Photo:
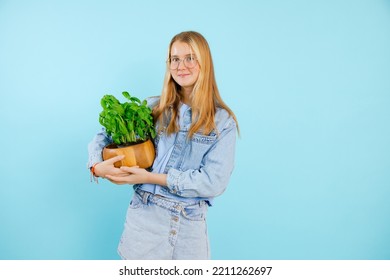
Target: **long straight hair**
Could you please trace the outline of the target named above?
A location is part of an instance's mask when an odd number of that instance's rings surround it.
[[[170,54],[173,43],[177,41],[186,43],[190,46],[196,57],[200,68],[200,72],[197,80],[195,84],[191,95],[192,123],[188,133],[188,138],[192,138],[193,134],[199,132],[205,135],[210,134],[213,130],[217,130],[215,122],[215,116],[217,107],[224,108],[236,123],[238,130],[238,125],[236,117],[232,111],[223,101],[220,95],[216,82],[213,63],[209,46],[205,38],[200,33],[192,31],[188,31],[177,34],[173,37],[169,45],[167,59],[166,71],[161,95],[159,104],[154,108],[153,113],[154,118],[160,130],[164,130],[168,135],[179,131],[177,120],[178,112],[181,98],[180,93],[181,87],[173,79],[169,68]]]

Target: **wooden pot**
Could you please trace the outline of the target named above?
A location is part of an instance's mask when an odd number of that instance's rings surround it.
[[[120,147],[113,143],[106,146],[103,150],[103,159],[106,160],[119,155],[125,155],[124,159],[115,163],[114,165],[115,167],[126,166],[130,167],[133,166],[138,166],[141,168],[148,168],[152,165],[155,158],[155,149],[152,140],[148,140],[141,143],[133,144],[128,146]]]

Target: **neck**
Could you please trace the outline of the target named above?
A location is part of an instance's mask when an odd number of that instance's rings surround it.
[[[184,88],[182,87],[180,92],[181,98],[181,102],[189,106],[191,106],[191,100],[192,88]]]

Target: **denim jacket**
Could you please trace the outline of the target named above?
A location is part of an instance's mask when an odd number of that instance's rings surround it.
[[[167,162],[163,173],[167,174],[167,187],[158,186],[154,192],[167,197],[180,200],[206,200],[211,204],[213,198],[223,193],[227,186],[234,166],[235,147],[237,130],[235,120],[223,109],[217,108],[215,120],[217,131],[213,131],[208,135],[195,133],[191,139],[187,139],[187,135],[191,124],[191,115],[192,113],[191,108],[185,112],[184,118],[179,119],[179,130],[174,136],[175,140],[173,146],[170,156]],[[101,153],[104,146],[112,142],[112,141],[103,128],[88,145],[89,158],[88,167],[103,160]],[[147,99],[149,107],[154,107],[160,98],[155,97]],[[154,140],[155,146],[158,147],[162,134],[161,132]],[[134,186],[134,190],[138,188],[143,189],[141,184]]]

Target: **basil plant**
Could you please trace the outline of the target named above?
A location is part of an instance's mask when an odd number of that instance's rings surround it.
[[[143,142],[156,136],[152,114],[152,110],[147,105],[147,101],[145,100],[141,102],[138,98],[132,96],[127,92],[122,92],[123,95],[128,101],[121,103],[112,95],[104,95],[100,102],[103,109],[99,116],[99,121],[101,125],[105,127],[107,132],[112,138],[114,143],[120,146],[124,146],[133,144]]]

